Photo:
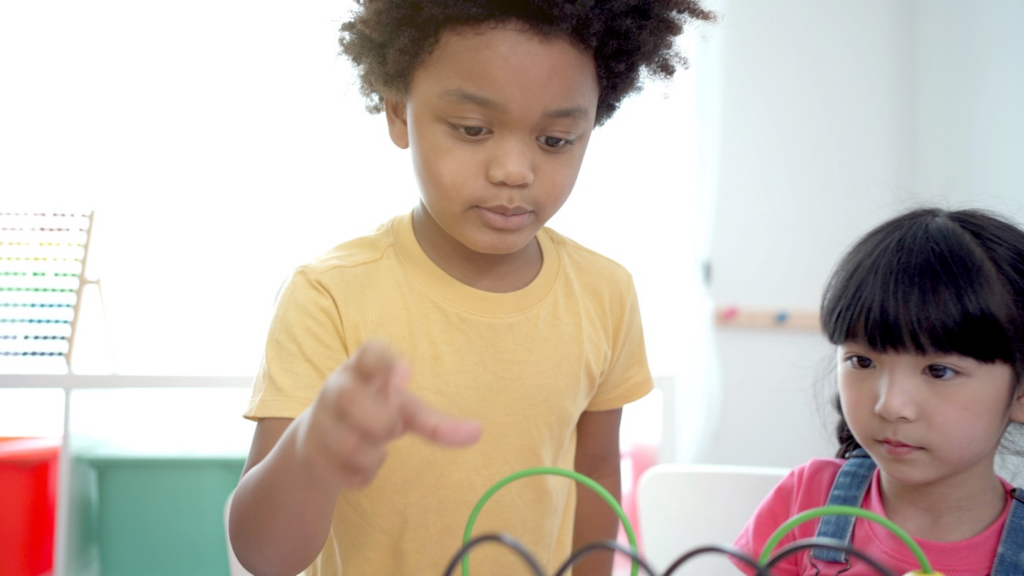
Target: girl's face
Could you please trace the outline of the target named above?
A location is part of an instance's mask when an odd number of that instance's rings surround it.
[[[1014,375],[1010,366],[1002,362],[987,364],[968,357],[956,355],[920,355],[909,353],[879,353],[862,344],[849,342],[838,348],[838,385],[843,414],[854,436],[876,462],[889,481],[907,485],[921,485],[950,482],[962,488],[985,485],[994,476],[994,455],[1009,421],[1024,422],[1024,392],[1014,390]]]

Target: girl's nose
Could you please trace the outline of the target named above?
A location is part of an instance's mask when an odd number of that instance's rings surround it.
[[[915,383],[911,377],[890,372],[883,374],[878,384],[878,396],[875,408],[875,413],[889,421],[912,421],[916,418]]]
[[[493,184],[514,187],[525,187],[533,184],[534,180],[533,161],[529,145],[512,138],[508,138],[500,140],[495,139],[493,153],[490,158],[487,170],[488,180]]]

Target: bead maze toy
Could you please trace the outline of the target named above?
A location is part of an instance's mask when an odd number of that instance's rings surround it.
[[[770,576],[770,570],[785,557],[813,548],[825,548],[842,551],[862,561],[883,576],[897,576],[868,555],[840,541],[826,538],[812,538],[797,540],[775,551],[779,543],[793,528],[810,520],[829,515],[852,516],[876,522],[894,533],[914,554],[921,568],[901,576],[944,575],[933,570],[923,551],[905,531],[891,521],[872,512],[852,506],[824,506],[806,511],[792,518],[775,531],[756,560],[739,551],[726,546],[710,545],[687,551],[675,560],[660,576],[669,576],[676,573],[690,559],[707,554],[718,554],[728,556],[736,562],[748,566],[758,576]],[[555,571],[554,576],[563,576],[582,558],[597,550],[605,549],[627,555],[632,559],[631,576],[637,576],[641,571],[647,576],[659,576],[639,554],[634,530],[618,502],[600,485],[588,477],[574,471],[557,468],[539,467],[519,471],[500,480],[484,493],[471,512],[464,532],[462,548],[453,556],[443,575],[452,576],[457,566],[462,565],[462,576],[470,576],[469,552],[481,544],[492,542],[508,547],[519,556],[535,576],[546,576],[538,562],[522,544],[508,534],[493,534],[473,535],[473,526],[483,507],[494,494],[507,485],[522,478],[539,475],[557,475],[573,480],[594,491],[613,509],[622,523],[629,543],[628,548],[613,540],[595,541],[578,549]]]
[[[84,275],[88,257],[94,214],[54,212],[1,212],[0,217],[0,359],[9,364],[60,358],[70,371],[83,291],[88,284],[100,285],[98,280],[87,280]]]

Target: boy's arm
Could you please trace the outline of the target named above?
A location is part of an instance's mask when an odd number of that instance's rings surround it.
[[[258,423],[249,457],[230,506],[229,533],[232,547],[241,564],[255,576],[273,575],[292,576],[308,568],[322,549],[329,532],[337,499],[340,492],[368,485],[384,461],[387,443],[408,431],[443,445],[464,446],[477,442],[481,431],[478,423],[447,418],[404,391],[409,371],[382,346],[365,345],[331,375],[310,407],[294,420],[264,418]]]
[[[575,470],[593,479],[610,492],[617,500],[621,500],[621,486],[619,440],[619,427],[622,410],[618,408],[613,410],[584,412],[578,421]],[[574,551],[585,545],[598,540],[616,540],[619,520],[612,508],[594,492],[586,487],[578,486],[573,545]],[[573,569],[574,576],[607,576],[611,574],[614,555],[611,551],[595,551],[576,564]]]
[[[306,568],[322,549],[329,530],[335,502],[339,491],[319,480],[316,474],[298,472],[308,467],[300,457],[298,426],[293,426],[295,419],[265,418],[258,421],[242,478],[233,496],[229,521],[229,532],[234,552],[244,567],[256,576],[269,575],[293,576]]]

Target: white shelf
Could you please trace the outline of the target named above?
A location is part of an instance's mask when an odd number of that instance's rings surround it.
[[[250,388],[254,377],[240,376],[161,376],[112,374],[108,375],[87,375],[65,374],[50,375],[28,374],[0,374],[0,388],[59,388],[67,390],[109,388]]]

